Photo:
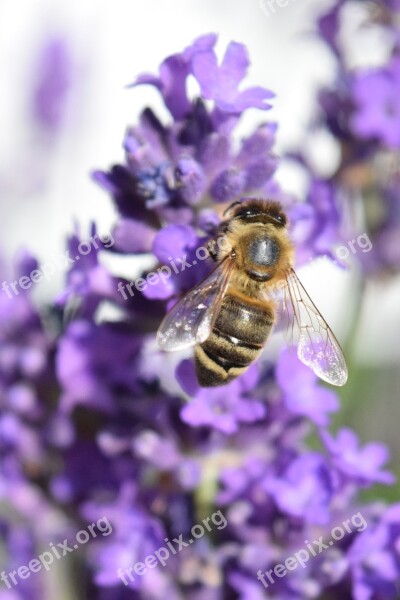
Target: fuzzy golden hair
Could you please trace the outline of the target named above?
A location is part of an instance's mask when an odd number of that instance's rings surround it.
[[[250,199],[230,206],[226,213],[227,218],[222,224],[221,229],[224,233],[226,240],[218,252],[216,260],[221,261],[229,255],[235,258],[235,268],[231,276],[230,288],[253,298],[262,298],[267,287],[273,286],[286,279],[287,272],[293,266],[294,248],[288,234],[288,220],[279,202],[268,200]],[[252,238],[258,234],[275,240],[279,247],[279,258],[274,266],[265,266],[261,269],[271,277],[268,281],[258,281],[251,278],[246,271],[246,263],[248,259],[248,246]]]

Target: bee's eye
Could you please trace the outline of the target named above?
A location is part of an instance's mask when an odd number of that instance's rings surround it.
[[[248,219],[254,217],[256,217],[260,215],[260,211],[256,209],[252,208],[245,208],[238,211],[238,212],[236,216],[242,219]]]
[[[287,224],[286,223],[286,217],[282,214],[275,214],[273,218],[279,223],[283,225]]]

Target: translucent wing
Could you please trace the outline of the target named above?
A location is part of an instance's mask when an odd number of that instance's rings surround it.
[[[209,276],[185,295],[171,310],[162,321],[157,334],[157,342],[160,348],[167,351],[181,350],[203,342],[209,337],[218,314],[219,307],[227,288],[234,263],[233,259],[227,257],[216,267]]]
[[[291,308],[292,312],[292,335],[296,327],[298,336],[298,346],[297,351],[299,359],[313,370],[318,377],[333,385],[341,386],[346,383],[348,375],[346,363],[338,341],[302,285],[293,269],[287,274],[287,297],[284,302],[284,309],[287,313]]]

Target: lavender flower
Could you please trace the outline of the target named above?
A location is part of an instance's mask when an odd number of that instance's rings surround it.
[[[352,116],[350,124],[354,133],[364,139],[377,139],[386,146],[393,148],[398,148],[400,144],[400,114],[398,114],[398,97],[400,86],[400,62],[396,56],[387,67],[360,73],[355,76],[352,87],[352,94],[356,108]]]
[[[199,388],[193,395],[193,383],[188,387],[193,399],[181,410],[181,417],[184,422],[194,426],[206,425],[228,434],[238,431],[240,423],[250,423],[260,420],[265,416],[266,408],[259,400],[251,398],[251,392],[257,381],[257,365],[250,368],[238,381],[234,381],[224,388],[217,388],[209,390]],[[192,371],[192,382],[196,375]]]
[[[399,505],[395,504],[383,515],[380,521],[374,523],[353,542],[349,552],[354,580],[353,591],[355,597],[361,600],[369,600],[375,596],[385,598],[396,598],[398,594],[398,548],[396,548],[396,539],[398,539],[399,523]]]
[[[366,482],[380,482],[389,484],[395,482],[392,474],[380,471],[380,467],[387,462],[388,458],[387,448],[379,443],[371,443],[362,449],[358,449],[358,442],[355,433],[348,429],[343,429],[338,432],[336,440],[327,432],[321,432],[322,438],[332,457],[334,463],[336,463],[338,470],[346,477],[350,476],[353,481],[357,480],[362,484]]]
[[[149,75],[141,75],[133,85],[152,84],[160,91],[167,106],[175,120],[172,125],[164,126],[149,109],[143,111],[139,126],[128,128],[124,143],[127,160],[127,166],[116,166],[108,173],[95,171],[94,178],[112,192],[117,206],[125,217],[142,217],[145,222],[156,223],[161,218],[173,223],[196,223],[196,213],[189,209],[209,194],[217,203],[235,199],[238,195],[252,193],[268,182],[277,167],[277,160],[270,152],[274,139],[275,125],[265,124],[243,142],[240,151],[235,155],[229,133],[245,110],[254,107],[265,110],[271,107],[264,101],[272,96],[269,91],[259,87],[240,92],[237,88],[246,73],[249,62],[246,50],[242,44],[231,43],[219,68],[213,47],[217,36],[210,35],[200,38],[184,51],[165,60],[161,67],[159,78]],[[186,79],[191,73],[199,83],[203,96],[192,104],[186,95]],[[202,98],[214,101],[214,107],[211,112],[207,110]],[[154,214],[148,211],[154,208]]]
[[[352,222],[344,221],[338,224],[350,239],[360,227],[365,227],[372,244],[373,251],[358,258],[366,274],[398,271],[398,244],[394,241],[399,229],[399,216],[396,203],[392,203],[399,181],[398,156],[400,116],[398,112],[399,60],[398,56],[399,34],[395,3],[388,2],[383,5],[372,5],[372,9],[366,16],[371,33],[378,25],[382,30],[382,36],[388,41],[389,53],[387,62],[373,67],[360,65],[357,69],[348,70],[347,59],[338,41],[341,34],[341,18],[346,8],[347,2],[339,1],[319,21],[321,36],[335,56],[337,67],[337,79],[333,88],[320,90],[320,101],[323,114],[316,125],[329,131],[337,142],[340,153],[339,164],[335,173],[328,182],[333,197],[339,198],[342,205],[351,215],[355,203],[360,202],[360,217]]]

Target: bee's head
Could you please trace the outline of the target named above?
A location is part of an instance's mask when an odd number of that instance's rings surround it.
[[[278,269],[287,267],[291,260],[292,252],[292,245],[288,237],[287,228],[287,218],[278,202],[254,199],[247,199],[231,206],[226,213],[228,229],[228,233],[238,268],[243,270],[251,279],[261,282],[269,281]]]

